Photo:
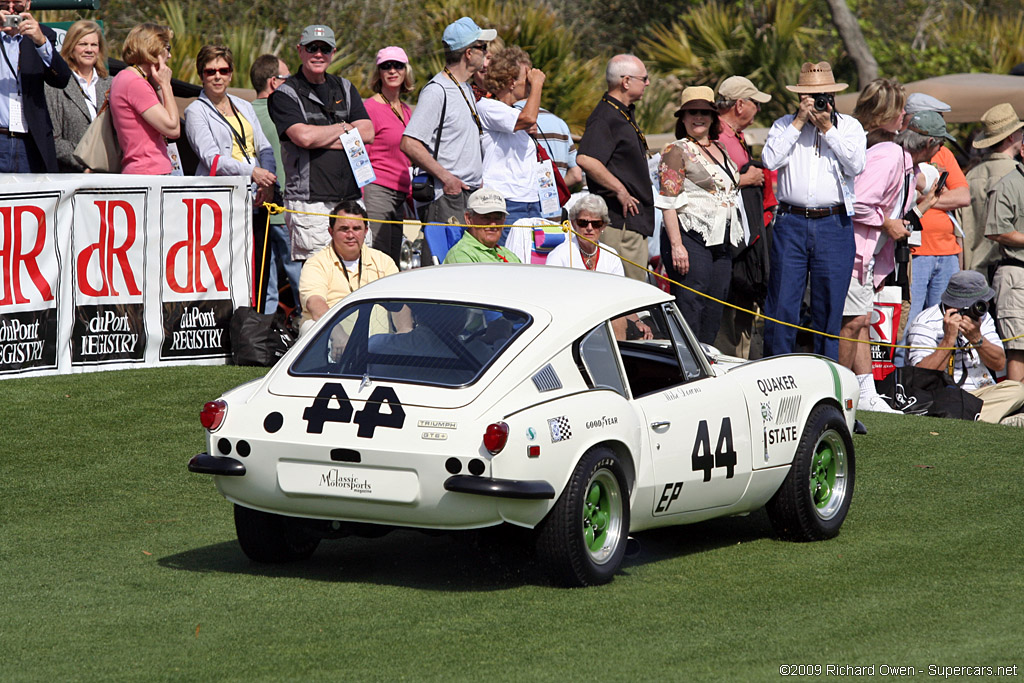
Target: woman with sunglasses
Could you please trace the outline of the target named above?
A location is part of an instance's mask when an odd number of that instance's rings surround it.
[[[257,189],[253,205],[258,206],[271,199],[276,182],[276,166],[272,147],[263,132],[254,109],[250,103],[227,92],[233,73],[233,55],[228,47],[216,45],[206,45],[200,49],[196,59],[197,72],[201,77],[203,89],[198,98],[185,109],[186,135],[199,161],[195,175],[220,175],[243,176],[251,178]]]
[[[71,68],[72,79],[65,88],[59,89],[46,85],[45,90],[47,105],[53,125],[53,131],[59,171],[69,173],[79,173],[87,170],[73,157],[73,152],[89,125],[105,102],[112,80],[107,69],[107,46],[100,27],[96,22],[88,20],[78,20],[68,29],[60,54]]]
[[[171,87],[172,70],[168,64],[173,33],[169,27],[150,23],[144,23],[132,29],[123,43],[122,58],[128,66],[116,75],[110,85],[109,104],[112,120],[122,151],[122,174],[169,175],[172,170],[166,139],[176,140],[180,134],[179,111]]]
[[[402,225],[371,222],[375,220],[402,221],[405,216],[405,207],[411,191],[410,168],[409,159],[400,151],[400,144],[412,109],[401,100],[401,95],[414,89],[413,71],[405,51],[401,47],[389,46],[377,52],[376,64],[371,77],[371,87],[375,94],[363,102],[375,131],[373,142],[366,146],[376,177],[375,181],[363,188],[363,198],[370,221],[373,247],[385,253],[399,263],[403,234]]]
[[[608,223],[609,218],[607,204],[603,198],[594,194],[585,194],[574,202],[569,210],[569,218],[573,229],[568,238],[552,250],[545,261],[547,265],[561,266],[619,275],[624,275],[624,270],[617,252],[611,247],[599,248],[600,235]]]
[[[681,105],[675,114],[678,119],[674,133],[678,139],[663,150],[659,166],[660,194],[655,196],[655,205],[662,210],[661,257],[669,278],[697,292],[672,284],[671,289],[680,311],[700,342],[713,345],[721,322],[723,306],[696,291],[723,301],[727,298],[732,271],[732,248],[738,246],[744,234],[738,210],[738,170],[717,139],[722,128],[714,104],[715,97],[711,87],[699,86],[683,89]]]

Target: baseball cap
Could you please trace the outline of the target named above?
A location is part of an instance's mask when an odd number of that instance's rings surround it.
[[[963,270],[956,273],[950,278],[946,289],[940,297],[942,303],[953,308],[966,308],[980,300],[988,301],[995,295],[994,290],[990,288],[985,277],[979,272],[972,270]]]
[[[329,45],[332,49],[336,47],[335,35],[332,29],[323,25],[309,25],[303,29],[299,41],[299,45],[304,46],[316,42],[322,42]]]
[[[719,96],[725,99],[734,100],[749,99],[759,103],[766,103],[771,100],[771,95],[758,90],[749,79],[741,76],[732,76],[727,78],[719,85],[718,92]]]
[[[906,114],[912,114],[923,111],[942,112],[947,112],[951,111],[951,106],[934,97],[924,93],[911,93],[907,98],[905,108]]]
[[[495,29],[481,29],[470,17],[463,17],[447,26],[443,33],[442,40],[448,50],[452,52],[464,49],[478,40],[488,42],[496,39],[497,33]]]
[[[397,61],[406,64],[410,63],[406,53],[403,48],[395,46],[388,46],[378,51],[376,58],[376,66],[388,61]]]
[[[491,188],[482,187],[471,194],[468,200],[467,209],[479,215],[497,212],[507,215],[505,199],[501,193]]]
[[[923,135],[934,137],[940,137],[955,141],[954,137],[948,133],[944,119],[937,111],[928,110],[918,112],[913,115],[908,124],[908,129]]]

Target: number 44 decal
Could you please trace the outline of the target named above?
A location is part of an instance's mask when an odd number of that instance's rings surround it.
[[[733,438],[730,417],[725,417],[722,421],[720,432],[715,453],[711,453],[709,428],[706,420],[701,420],[698,426],[697,437],[693,449],[691,458],[693,471],[704,470],[703,482],[710,481],[713,468],[726,467],[726,478],[732,478],[735,473],[735,466],[737,462],[737,454],[733,446]]]
[[[303,417],[307,422],[307,433],[322,434],[325,422],[354,423],[358,425],[357,437],[372,438],[376,427],[402,428],[405,422],[406,414],[393,388],[385,386],[377,386],[366,401],[363,409],[356,412],[353,420],[353,406],[342,385],[337,383],[325,383],[311,405],[304,410]],[[331,399],[336,399],[339,407],[330,407]],[[386,403],[390,413],[382,413],[381,409]]]

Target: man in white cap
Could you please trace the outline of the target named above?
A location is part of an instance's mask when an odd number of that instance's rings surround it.
[[[424,219],[432,223],[458,222],[464,213],[470,193],[482,185],[482,156],[480,139],[482,128],[470,82],[476,72],[484,66],[489,42],[496,38],[495,29],[481,29],[470,17],[463,17],[446,27],[442,37],[445,53],[445,67],[422,88],[417,105],[404,132],[400,148],[414,165],[433,178],[433,201],[429,202]]]
[[[499,244],[507,212],[504,197],[495,190],[485,187],[471,193],[463,218],[468,227],[460,240],[447,253],[444,263],[520,263],[519,258],[510,250]]]
[[[743,136],[743,132],[752,122],[763,104],[771,100],[771,95],[758,90],[750,80],[742,76],[730,76],[719,85],[715,105],[722,125],[718,140],[741,172],[738,181],[746,226],[746,240],[742,250],[734,256],[733,279],[729,289],[729,303],[751,311],[763,307],[768,275],[767,247],[764,220],[764,195],[765,175],[759,164],[752,163],[750,149]],[[751,345],[755,320],[753,314],[725,307],[715,346],[726,353],[744,358],[751,358]],[[761,357],[759,349],[755,349],[753,358]]]
[[[944,144],[928,162],[940,172],[948,172],[947,179],[933,207],[923,213],[921,220],[920,245],[911,247],[910,306],[907,320],[912,321],[923,309],[936,305],[951,276],[960,270],[962,249],[953,220],[952,212],[969,205],[970,197],[966,178],[952,152]],[[949,105],[925,93],[913,93],[908,96],[905,108],[904,130],[908,127],[913,116],[922,112],[936,112],[940,115],[950,111]],[[898,348],[894,355],[895,365],[902,366],[906,355],[906,349]],[[908,336],[905,331],[904,344]]]
[[[778,119],[771,128],[762,153],[765,168],[778,171],[778,216],[772,237],[770,273],[765,308],[766,315],[786,323],[797,324],[809,274],[811,287],[811,326],[815,331],[838,335],[855,252],[852,218],[854,211],[854,179],[865,167],[866,135],[860,123],[853,117],[835,112],[834,93],[846,89],[847,84],[835,82],[830,65],[826,62],[802,65],[798,85],[786,87],[800,96],[797,112]],[[764,356],[792,353],[796,350],[796,328],[766,321],[764,339]],[[814,352],[834,359],[838,359],[838,339],[814,335]]]
[[[986,236],[999,245],[1001,257],[993,281],[1001,333],[1008,340],[1005,344],[1007,358],[1006,375],[1009,380],[1024,381],[1024,338],[1012,339],[1024,334],[1024,163],[1018,161],[1013,170],[996,183],[989,198],[985,228]],[[1024,146],[1018,146],[1016,151],[1024,153]]]
[[[1015,168],[1017,155],[1024,137],[1024,125],[1010,103],[1001,103],[991,108],[981,116],[982,128],[980,135],[973,141],[973,147],[983,151],[982,160],[966,174],[971,200],[970,206],[961,210],[960,219],[965,238],[964,251],[964,268],[979,272],[991,281],[999,260],[998,245],[985,237],[985,227],[988,199],[996,183]]]
[[[374,129],[358,92],[348,80],[326,72],[335,52],[335,35],[331,28],[321,25],[309,25],[302,31],[297,47],[301,67],[269,96],[268,109],[278,131],[286,174],[285,201],[287,208],[305,213],[288,213],[286,217],[291,241],[291,255],[294,260],[305,260],[331,242],[328,213],[341,200],[359,200],[362,195],[339,137],[356,129],[364,143],[373,142]]]

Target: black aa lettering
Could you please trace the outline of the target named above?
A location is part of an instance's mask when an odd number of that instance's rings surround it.
[[[372,438],[377,427],[383,427],[401,429],[404,425],[406,414],[393,388],[385,386],[377,386],[368,398],[364,408],[355,414],[354,422],[359,425],[357,437]],[[389,409],[389,413],[382,413],[381,409],[386,404]]]
[[[325,421],[347,423],[352,420],[353,408],[350,400],[342,385],[337,383],[325,383],[311,405],[304,410],[303,417],[307,422],[307,433],[322,434]],[[335,408],[330,407],[331,398],[337,399],[339,407]]]
[[[714,467],[714,457],[711,453],[710,446],[709,428],[706,420],[701,420],[698,426],[697,438],[693,448],[691,459],[693,471],[704,470],[703,482],[710,481],[712,471]]]
[[[722,422],[720,434],[716,449],[715,458],[715,467],[726,467],[726,478],[733,478],[735,471],[735,466],[737,462],[737,454],[733,447],[733,440],[731,426],[731,421],[729,417],[725,417]]]

